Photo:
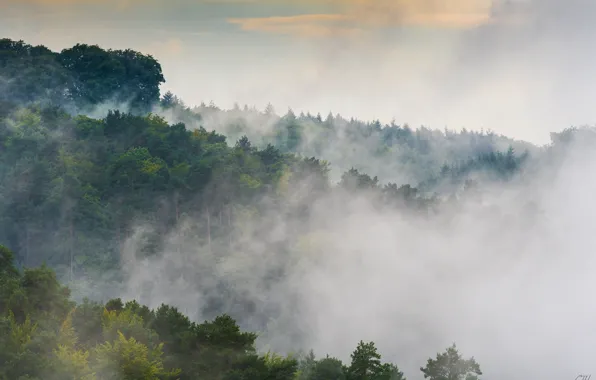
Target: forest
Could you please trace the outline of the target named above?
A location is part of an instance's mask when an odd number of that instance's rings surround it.
[[[408,225],[430,229],[454,225],[454,215],[472,204],[482,204],[491,188],[524,188],[546,171],[553,173],[564,163],[572,142],[593,143],[594,130],[572,128],[551,135],[554,143],[544,148],[487,132],[436,130],[342,118],[338,115],[295,114],[291,109],[279,117],[271,105],[261,112],[249,106],[223,110],[212,104],[189,107],[171,92],[159,93],[165,78],[155,58],[132,50],[107,50],[95,45],[80,44],[57,53],[22,41],[0,39],[0,323],[0,379],[18,379],[405,379],[399,362],[383,361],[374,340],[354,341],[349,359],[316,355],[307,347],[312,339],[299,328],[287,328],[302,311],[304,290],[290,285],[313,274],[312,268],[332,267],[334,250],[348,249],[338,242],[339,226],[355,217],[368,224],[366,216],[405,219]],[[455,344],[418,365],[420,375],[431,380],[477,379],[483,373],[475,359],[462,356]],[[490,205],[477,212],[476,222],[524,226],[542,213],[532,196],[514,211],[516,218],[497,212]]]

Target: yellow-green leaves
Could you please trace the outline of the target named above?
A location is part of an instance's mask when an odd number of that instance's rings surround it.
[[[77,339],[76,333],[72,325],[72,311],[64,321],[61,328],[58,339],[58,347],[53,351],[57,361],[57,370],[64,379],[80,380],[95,380],[96,378],[89,365],[89,352],[85,350],[76,349]]]
[[[178,374],[178,370],[170,371],[164,370],[163,359],[162,343],[152,350],[132,337],[128,339],[119,331],[117,340],[99,345],[94,352],[95,359],[94,368],[98,380],[118,379],[125,380],[159,380],[166,376],[172,377]]]

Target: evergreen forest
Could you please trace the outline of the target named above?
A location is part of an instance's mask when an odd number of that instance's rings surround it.
[[[403,273],[416,270],[410,261],[394,262],[400,250],[428,252],[449,245],[451,251],[466,252],[465,239],[447,240],[465,229],[479,241],[491,241],[500,254],[493,267],[505,268],[511,257],[508,243],[519,247],[522,233],[548,212],[529,189],[553,182],[576,150],[590,151],[596,128],[570,128],[551,134],[552,144],[538,146],[487,131],[441,130],[344,118],[338,114],[315,115],[288,110],[279,115],[271,105],[262,110],[249,105],[223,109],[212,103],[189,106],[173,93],[159,91],[166,79],[158,60],[134,50],[111,50],[83,43],[57,52],[21,41],[0,38],[0,380],[94,379],[313,380],[399,380],[407,378],[398,354],[381,355],[383,346],[367,335],[343,344],[339,327],[359,332],[341,317],[353,306],[330,301],[342,290],[341,300],[372,298],[358,294],[357,285],[364,281],[371,290],[385,286],[364,276],[371,273],[391,277],[388,265],[403,265]],[[426,360],[404,364],[418,371],[411,376],[433,380],[474,380],[484,373],[472,353],[462,353],[455,337],[425,354]],[[436,274],[444,280],[462,275],[465,264]],[[398,290],[379,290],[387,304]],[[313,310],[334,311],[316,316],[333,322],[317,322]],[[320,352],[321,348],[343,346],[342,352]],[[405,246],[392,245],[384,236],[393,236]],[[513,209],[504,197],[517,193]],[[436,267],[452,268],[444,256]],[[378,260],[361,259],[381,252]],[[335,324],[333,335],[323,330]],[[477,225],[488,226],[476,234]]]

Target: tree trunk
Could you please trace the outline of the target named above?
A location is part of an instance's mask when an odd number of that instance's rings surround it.
[[[176,227],[175,225],[176,230],[176,234],[177,238],[176,243],[176,249],[178,254],[180,254],[181,250],[181,239],[179,223],[180,215],[179,208],[178,195],[176,195],[175,198],[175,203],[176,223]]]
[[[231,215],[232,213],[232,207],[230,204],[228,207],[228,227],[229,227],[228,231],[229,243],[231,247],[233,242],[232,237],[232,233],[233,231],[231,218],[232,219]]]
[[[121,228],[119,223],[117,223],[117,231],[118,249],[119,257],[123,256],[122,255],[122,243],[121,232]]]
[[[207,225],[207,232],[208,248],[210,254],[211,252],[211,228],[210,215],[209,206],[206,206]]]
[[[70,280],[72,283],[73,279],[73,271],[74,251],[74,229],[72,216],[71,215],[70,222]]]
[[[25,225],[25,250],[25,259],[24,261],[25,267],[28,267],[29,259],[30,239],[29,241],[29,225],[27,222]]]

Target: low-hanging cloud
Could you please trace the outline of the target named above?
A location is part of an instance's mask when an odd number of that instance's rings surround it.
[[[439,128],[491,129],[514,137],[540,143],[548,142],[548,132],[576,125],[593,124],[596,120],[590,101],[596,94],[587,78],[593,75],[591,41],[596,33],[592,20],[596,13],[595,4],[584,0],[557,1],[553,0],[403,1],[328,0],[323,2],[282,0],[272,1],[243,1],[243,8],[254,4],[259,11],[245,18],[226,16],[225,7],[217,10],[222,19],[214,23],[209,35],[191,36],[173,26],[167,28],[168,38],[184,41],[184,60],[176,59],[165,49],[156,51],[156,56],[163,64],[168,81],[167,88],[182,96],[189,105],[211,100],[230,108],[234,102],[262,107],[271,101],[279,111],[291,107],[296,111],[341,113],[348,118],[376,119]],[[107,33],[91,21],[86,22],[85,42],[97,41],[108,47],[124,45],[141,50],[154,35],[142,35],[124,29]],[[53,17],[35,37],[34,43],[51,42],[52,48],[76,42],[51,25]],[[200,7],[205,1],[183,2],[172,5],[172,9],[185,4]],[[275,11],[267,12],[266,4],[275,5]],[[129,12],[131,17],[141,17],[142,13]],[[286,4],[288,12],[276,15]],[[22,33],[31,33],[32,27],[27,26]],[[230,34],[229,21],[235,26]],[[144,8],[158,6],[153,2]],[[106,37],[118,33],[119,38]],[[16,3],[4,0],[3,5]]]
[[[232,249],[225,256],[215,257],[190,217],[170,238],[169,248],[156,257],[138,263],[130,254],[122,262],[128,273],[127,288],[120,295],[139,298],[153,306],[168,301],[199,319],[212,293],[218,293],[218,277],[259,306],[258,312],[279,315],[265,329],[260,343],[285,350],[299,346],[346,358],[359,339],[376,340],[385,356],[400,365],[413,380],[426,359],[455,340],[466,356],[475,354],[488,377],[522,379],[532,376],[549,380],[566,379],[580,372],[592,372],[595,334],[592,328],[596,306],[590,299],[591,277],[596,268],[591,252],[595,249],[591,221],[596,208],[593,197],[596,186],[590,175],[595,169],[596,158],[591,150],[579,149],[557,173],[549,172],[523,187],[503,188],[494,186],[483,207],[473,203],[444,221],[414,222],[398,212],[378,212],[365,199],[333,197],[314,206],[315,212],[305,221],[275,210],[240,226]],[[513,134],[524,134],[515,128],[533,129],[534,136],[565,127],[572,121],[589,122],[593,116],[591,99],[596,95],[587,78],[594,74],[590,44],[596,30],[592,22],[596,5],[588,1],[532,0],[491,5],[491,19],[504,22],[491,22],[460,32],[448,52],[435,50],[420,58],[422,69],[404,52],[386,51],[387,42],[353,50],[327,52],[317,58],[335,56],[330,64],[315,58],[311,65],[321,73],[303,87],[291,81],[288,74],[271,77],[292,89],[301,89],[293,100],[299,103],[325,89],[327,96],[378,91],[358,102],[361,110],[385,96],[408,111],[401,115],[418,115],[419,120],[473,126],[502,124]],[[280,255],[274,244],[294,238],[300,230],[301,256]],[[528,200],[537,202],[542,213],[538,220],[522,212]],[[125,252],[133,255],[144,226],[138,226],[139,233],[128,242]],[[285,274],[271,287],[269,278],[281,267]],[[348,60],[354,51],[372,53]],[[233,298],[224,306],[236,312]],[[361,74],[348,82],[346,73]],[[370,64],[359,72],[359,64]]]
[[[587,80],[594,72],[590,42],[596,33],[596,28],[591,21],[596,14],[595,5],[585,1],[524,0],[500,1],[442,2],[368,1],[327,2],[333,6],[329,13],[308,13],[279,17],[232,18],[228,20],[246,32],[257,32],[254,38],[270,35],[300,36],[292,52],[273,60],[245,63],[252,66],[250,78],[243,78],[241,87],[230,86],[226,93],[213,98],[198,98],[232,106],[233,101],[264,107],[270,101],[280,110],[290,107],[296,111],[329,112],[340,113],[347,117],[375,118],[418,126],[478,129],[483,128],[538,143],[548,143],[548,132],[572,126],[593,124],[596,120],[590,101],[596,94]],[[191,99],[192,91],[184,92],[184,98]]]
[[[487,378],[525,379],[532,376],[552,380],[574,378],[578,372],[592,372],[595,339],[591,325],[596,315],[596,304],[589,299],[591,275],[596,272],[596,262],[590,253],[595,249],[589,222],[596,208],[592,195],[596,185],[587,175],[595,169],[596,157],[592,148],[577,148],[557,168],[545,165],[537,175],[505,186],[485,184],[483,199],[464,201],[460,207],[427,219],[415,218],[402,211],[374,208],[367,197],[336,192],[316,202],[307,220],[286,209],[272,207],[259,216],[247,209],[234,215],[238,228],[231,241],[207,243],[196,228],[197,219],[190,218],[170,236],[169,248],[157,256],[139,262],[134,258],[138,235],[130,239],[123,264],[127,274],[126,289],[120,294],[127,298],[136,297],[154,307],[162,302],[173,303],[200,321],[214,296],[219,297],[220,307],[238,317],[243,325],[260,329],[260,347],[286,351],[313,348],[318,355],[329,353],[349,361],[349,353],[360,339],[375,341],[386,359],[396,362],[410,379],[422,379],[418,368],[433,355],[455,341],[464,355],[477,357]],[[231,249],[215,254],[217,244],[233,244]],[[280,251],[280,242],[291,243],[292,251]],[[228,222],[226,213],[213,224]],[[534,211],[527,211],[530,203],[534,204]],[[263,318],[271,320],[263,326]]]

